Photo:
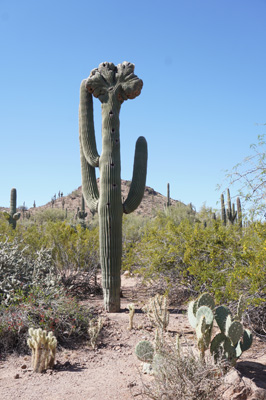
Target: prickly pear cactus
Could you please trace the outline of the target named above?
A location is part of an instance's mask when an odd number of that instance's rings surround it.
[[[14,230],[16,227],[16,222],[20,217],[21,214],[16,212],[16,202],[17,196],[16,189],[14,188],[11,189],[10,206],[10,212],[4,211],[3,213],[5,217],[8,221],[9,223],[12,227]]]
[[[124,62],[116,66],[112,63],[104,62],[92,71],[88,79],[82,81],[80,91],[79,126],[79,132],[83,196],[92,213],[98,211],[99,215],[100,234],[100,258],[102,273],[102,283],[104,294],[104,301],[105,309],[110,312],[118,312],[120,308],[120,278],[122,247],[122,215],[133,212],[139,205],[142,199],[145,188],[147,164],[147,143],[144,137],[139,137],[136,144],[134,165],[132,181],[127,199],[122,203],[121,199],[120,130],[120,124],[119,117],[121,105],[126,99],[133,99],[140,94],[143,83],[134,73],[134,65],[128,62]],[[102,104],[102,155],[97,154],[93,117],[93,106],[92,95],[100,100]],[[96,166],[100,171],[100,194],[97,187],[95,171]]]
[[[190,302],[188,308],[188,318],[191,325],[196,331],[197,342],[199,350],[200,350],[201,358],[204,359],[205,353],[209,346],[211,338],[214,318],[213,310],[215,306],[214,298],[208,293],[204,293],[195,301]]]
[[[240,297],[237,309],[237,314],[233,317],[231,312],[228,307],[223,306],[215,307],[214,299],[208,293],[204,293],[196,300],[189,303],[188,310],[188,318],[191,325],[196,331],[198,346],[202,358],[204,358],[204,354],[210,344],[210,350],[216,361],[220,358],[225,359],[233,365],[235,365],[237,359],[241,356],[242,352],[250,348],[252,344],[252,334],[248,329],[244,329],[241,321],[245,305],[243,297]],[[211,341],[214,318],[221,332],[215,335]]]
[[[135,348],[135,353],[139,360],[147,363],[151,363],[153,359],[154,353],[154,348],[151,342],[147,340],[143,340],[138,343]]]
[[[224,306],[220,306],[216,308],[215,313],[215,319],[219,328],[220,328],[221,332],[216,335],[213,339],[211,343],[210,350],[216,360],[220,357],[226,359],[234,366],[236,362],[241,355],[243,351],[247,350],[251,347],[252,343],[252,334],[248,329],[244,329],[241,321],[245,305],[244,301],[242,296],[240,296],[237,309],[237,314],[233,317],[231,312],[228,308]]]

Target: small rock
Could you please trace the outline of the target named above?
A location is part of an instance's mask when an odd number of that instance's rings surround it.
[[[28,365],[24,364],[21,366],[21,370],[22,368],[23,370],[27,368],[27,366]]]
[[[18,373],[14,376],[14,379],[19,379],[20,377]]]

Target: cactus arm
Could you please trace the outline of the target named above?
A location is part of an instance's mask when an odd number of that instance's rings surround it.
[[[81,143],[80,144],[80,156],[81,164],[82,186],[82,192],[86,202],[89,208],[92,212],[97,212],[98,207],[99,193],[97,185],[95,170],[95,168],[90,165],[86,160],[84,155],[83,150]]]
[[[13,219],[17,221],[20,217],[21,215],[21,214],[19,211],[17,214],[16,212],[13,216]]]
[[[80,97],[79,118],[80,140],[84,156],[88,163],[93,167],[99,167],[99,155],[97,151],[96,145],[94,125],[93,112],[93,105],[92,94],[87,91],[85,84],[86,84],[86,80],[83,80],[80,87]]]
[[[5,218],[5,219],[9,221],[11,217],[10,218],[10,214],[6,211],[4,210],[2,213]]]
[[[147,158],[148,156],[146,139],[143,137],[139,137],[136,143],[134,164],[133,175],[131,184],[129,192],[127,198],[123,204],[123,212],[126,214],[133,212],[140,204],[144,194],[145,186],[146,182],[147,166]]]

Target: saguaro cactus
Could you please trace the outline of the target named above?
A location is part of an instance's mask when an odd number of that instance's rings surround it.
[[[85,204],[84,197],[82,194],[81,208],[82,209],[78,211],[78,217],[81,221],[81,226],[86,227],[86,223],[85,220],[87,216],[87,213],[85,211]]]
[[[170,207],[171,206],[170,193],[170,185],[171,184],[167,183],[167,207]]]
[[[11,189],[10,206],[10,212],[4,211],[3,213],[5,217],[8,221],[9,223],[12,227],[14,230],[16,227],[16,222],[20,217],[21,214],[16,212],[16,206],[17,196],[16,189],[14,188]]]
[[[224,196],[225,195],[221,194],[221,216],[223,223],[223,225],[226,225],[226,212],[224,200]]]
[[[237,207],[238,223],[240,228],[242,228],[243,224],[242,223],[242,214],[241,201],[239,197],[237,197]]]
[[[231,224],[234,224],[235,219],[236,221],[237,211],[235,210],[235,206],[234,203],[231,207],[231,201],[230,192],[228,188],[227,191],[227,207],[226,214],[227,212],[227,217]]]
[[[147,164],[147,143],[144,137],[139,137],[136,144],[133,176],[132,181],[127,199],[122,204],[121,197],[121,181],[119,116],[121,105],[125,99],[133,99],[140,94],[143,83],[134,73],[134,65],[128,62],[124,62],[116,66],[112,63],[105,62],[100,64],[98,68],[92,70],[88,79],[82,81],[80,90],[79,127],[80,149],[82,180],[82,189],[85,200],[91,211],[99,213],[100,237],[100,258],[102,273],[102,281],[105,309],[110,312],[118,312],[120,308],[120,276],[122,249],[122,215],[133,212],[141,202],[145,188]],[[92,95],[100,100],[102,104],[102,155],[97,154],[93,117],[93,106]],[[100,173],[100,195],[96,183],[95,167],[99,167]]]

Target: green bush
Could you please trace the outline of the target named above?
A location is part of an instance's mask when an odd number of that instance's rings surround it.
[[[147,224],[141,238],[133,244],[123,261],[123,268],[137,271],[142,274],[144,281],[156,283],[160,280],[164,289],[184,285],[195,294],[203,291],[207,291],[215,295],[216,301],[226,303],[238,299],[243,292],[250,297],[250,301],[255,300],[255,295],[265,293],[266,275],[266,224],[257,223],[241,229],[237,226],[223,226],[220,220],[214,220],[206,227],[202,224],[186,219],[177,224],[172,218],[159,217]]]
[[[21,249],[21,244],[16,240],[13,242],[8,242],[6,238],[5,242],[0,242],[0,302],[2,301],[6,304],[10,304],[15,302],[20,294],[27,294],[35,286],[41,284],[44,290],[48,293],[54,292],[58,290],[58,279],[56,275],[56,270],[52,258],[51,251],[48,249],[41,249],[37,251],[34,258],[24,253],[27,248]]]

